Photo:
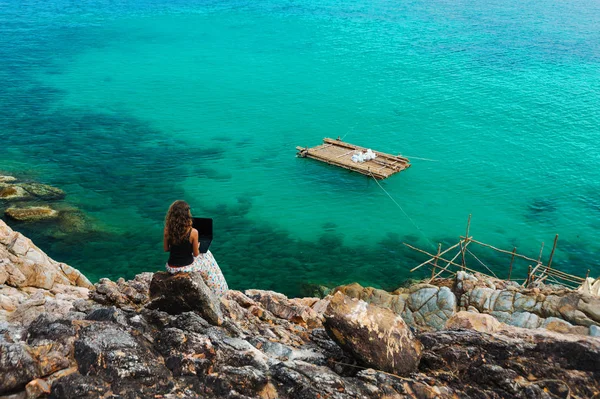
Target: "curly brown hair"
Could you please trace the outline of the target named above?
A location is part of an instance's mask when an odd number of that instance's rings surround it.
[[[182,200],[177,200],[171,204],[167,213],[165,220],[165,225],[168,242],[169,244],[174,245],[181,243],[188,238],[190,229],[192,226],[192,218],[189,204]]]

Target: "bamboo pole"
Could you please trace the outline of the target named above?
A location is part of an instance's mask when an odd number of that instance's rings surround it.
[[[541,261],[542,256],[544,247],[544,242],[542,242],[540,252],[538,258],[538,263],[542,262]]]
[[[508,279],[510,282],[513,267],[514,259],[515,259],[516,249],[518,248],[514,247],[512,253],[511,260],[509,268]]]
[[[435,261],[432,269],[431,280],[433,280],[435,273],[435,269],[436,271],[437,264],[441,251],[442,244],[440,243],[438,243],[438,247],[437,256],[435,259]]]
[[[458,243],[460,243],[460,247],[462,258],[462,269],[464,272],[466,265],[465,254],[464,245],[463,247],[463,242],[462,240]]]
[[[469,214],[466,230],[466,235],[465,235],[467,242],[469,239],[469,233],[471,220],[472,214]]]
[[[468,242],[469,240],[469,233],[471,220],[472,214],[469,214],[469,215],[466,228],[465,242]],[[462,259],[463,269],[463,271],[466,266],[465,248],[463,246],[461,242]]]
[[[576,278],[564,276],[554,273],[554,269],[552,269],[545,273],[545,274],[555,276],[563,280],[569,281],[575,283],[581,283],[586,280],[579,277]]]
[[[419,268],[429,263],[434,260],[435,256],[434,257],[410,270],[410,272],[413,272]],[[460,243],[458,243],[448,248],[439,254],[439,256],[443,255],[453,249],[454,249],[460,245]],[[406,245],[408,244],[404,243],[402,244]]]
[[[582,280],[583,282],[584,278],[566,273],[556,269],[551,269],[547,271],[558,276],[563,276],[575,279]]]
[[[551,252],[547,268],[546,267],[546,271],[550,269],[552,264],[553,257],[557,246],[557,241],[559,236],[557,233],[554,240],[553,248]]]
[[[482,246],[487,247],[499,252],[504,253],[511,255],[512,255],[512,251],[507,251],[482,242],[476,240],[471,237],[470,236],[469,241]],[[538,263],[538,259],[533,259],[523,255],[516,253],[515,252],[515,257],[521,258],[532,262]]]
[[[588,279],[590,271],[590,269],[588,269],[585,277],[584,281]]]

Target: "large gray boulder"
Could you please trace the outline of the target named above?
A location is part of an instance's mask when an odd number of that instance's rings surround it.
[[[348,297],[338,292],[332,297],[325,314],[325,321],[324,325],[327,332],[339,345],[366,365],[384,371],[401,375],[406,375],[416,370],[421,356],[421,344],[414,337],[408,326],[401,317],[388,309],[369,304],[363,301]]]
[[[223,318],[220,306],[220,301],[206,285],[203,280],[201,274],[196,272],[171,274],[166,272],[159,272],[154,274],[149,288],[151,301],[146,307],[150,309],[157,309],[173,315],[191,311],[196,311],[202,315],[207,321],[214,325],[222,325]]]

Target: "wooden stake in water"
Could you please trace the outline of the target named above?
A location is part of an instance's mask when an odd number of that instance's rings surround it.
[[[437,256],[436,256],[432,270],[431,279],[430,281],[434,279],[436,267],[437,267],[438,260],[441,253],[441,249],[442,245],[443,244],[439,243],[438,246]]]
[[[512,255],[510,264],[509,268],[508,279],[510,282],[512,271],[513,265],[515,257],[516,251],[517,248],[515,246],[512,252]]]
[[[469,235],[470,225],[472,214],[469,214],[466,230],[465,241],[465,243],[468,243],[469,239]],[[462,261],[463,271],[464,271],[466,266],[465,251],[465,247],[461,242],[461,246]]]
[[[553,248],[551,252],[547,268],[546,269],[546,274],[551,267],[553,259],[554,254],[557,246],[557,241],[559,236],[557,233],[554,240]]]

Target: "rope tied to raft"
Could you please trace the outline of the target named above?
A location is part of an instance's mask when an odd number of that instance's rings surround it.
[[[393,202],[402,212],[405,216],[411,223],[420,233],[425,239],[432,247],[433,248],[437,250],[437,246],[429,239],[421,229],[407,213],[397,201],[390,195],[373,175],[371,172],[369,172],[372,178],[383,191]]]

